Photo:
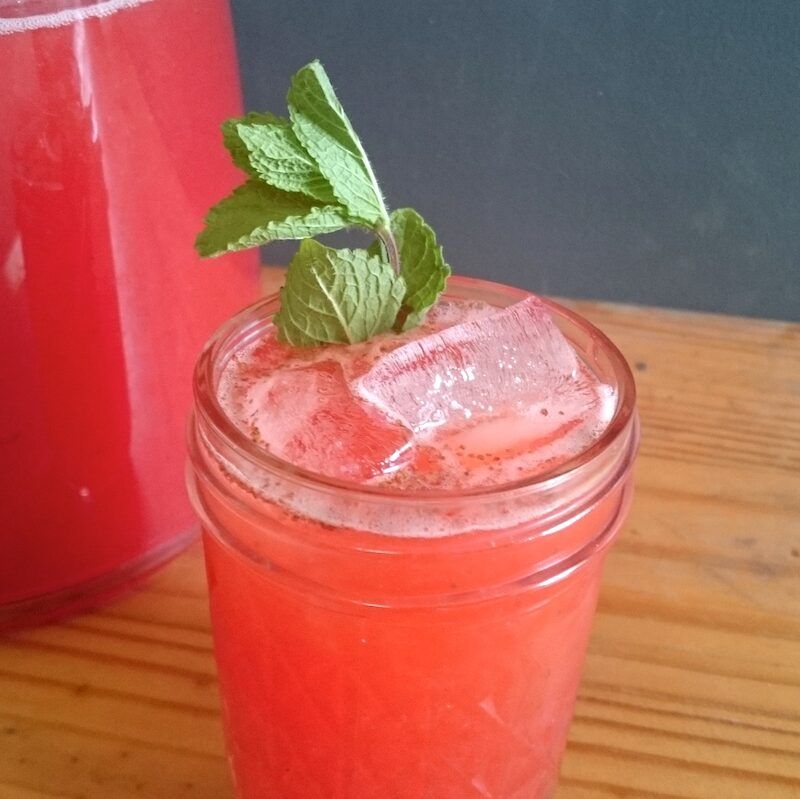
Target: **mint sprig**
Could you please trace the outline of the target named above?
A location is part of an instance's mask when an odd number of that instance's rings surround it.
[[[405,208],[389,213],[369,160],[320,63],[314,60],[293,76],[287,99],[290,119],[266,113],[250,113],[223,123],[223,140],[235,164],[247,174],[249,180],[210,209],[195,245],[201,256],[213,256],[282,239],[304,239],[289,266],[275,323],[283,340],[297,347],[332,343],[354,343],[391,329],[404,330],[419,324],[445,287],[450,272],[432,229],[415,210]],[[371,229],[379,239],[367,250],[333,249],[314,241],[312,237],[355,226]]]

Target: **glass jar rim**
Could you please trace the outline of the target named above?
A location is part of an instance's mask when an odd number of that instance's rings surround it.
[[[194,419],[212,431],[218,439],[257,469],[284,477],[311,489],[334,490],[367,500],[390,500],[394,502],[433,503],[445,500],[502,498],[522,492],[550,489],[591,463],[624,435],[634,420],[636,397],[635,381],[627,361],[614,343],[598,328],[579,314],[546,297],[540,297],[553,317],[587,334],[608,356],[617,380],[617,405],[613,416],[601,434],[590,446],[568,459],[541,473],[502,483],[466,488],[400,489],[382,485],[371,485],[325,475],[296,465],[261,448],[236,425],[225,412],[217,396],[216,365],[226,346],[246,325],[269,320],[279,307],[279,293],[273,293],[246,307],[220,326],[209,338],[199,356],[194,371]],[[452,276],[444,297],[458,296],[457,290],[489,292],[497,299],[507,299],[506,306],[530,296],[531,292],[482,279]]]

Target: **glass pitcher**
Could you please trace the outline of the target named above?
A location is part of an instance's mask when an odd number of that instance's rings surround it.
[[[219,123],[242,110],[228,0],[0,0],[0,459],[0,629],[41,620],[97,602],[164,562],[192,539],[196,531],[183,487],[183,432],[190,401],[192,364],[203,340],[225,317],[257,296],[255,253],[230,256],[237,264],[201,263],[192,247],[206,209],[238,181],[220,145]]]

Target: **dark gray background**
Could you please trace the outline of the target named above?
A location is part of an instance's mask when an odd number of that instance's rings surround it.
[[[315,56],[322,60],[371,158],[391,208],[412,204],[434,225],[453,270],[550,293],[781,318],[800,319],[800,2],[796,0],[530,0],[470,1],[232,0],[247,108],[285,113],[285,94],[291,73]],[[294,248],[276,244],[266,255],[273,262],[287,262]]]

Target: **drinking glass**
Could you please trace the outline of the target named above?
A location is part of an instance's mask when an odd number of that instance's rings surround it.
[[[570,722],[606,554],[628,510],[638,435],[634,381],[624,358],[608,338],[583,318],[550,301],[547,307],[588,368],[618,393],[616,413],[601,437],[585,451],[546,473],[501,486],[464,490],[401,490],[343,482],[295,467],[259,447],[226,417],[216,394],[227,361],[262,335],[278,305],[274,296],[255,305],[225,324],[208,343],[195,370],[195,407],[189,431],[191,497],[202,521],[215,646],[228,747],[239,799],[479,799],[544,799],[553,793]],[[451,278],[448,295],[504,307],[525,297],[523,292],[483,281]]]

